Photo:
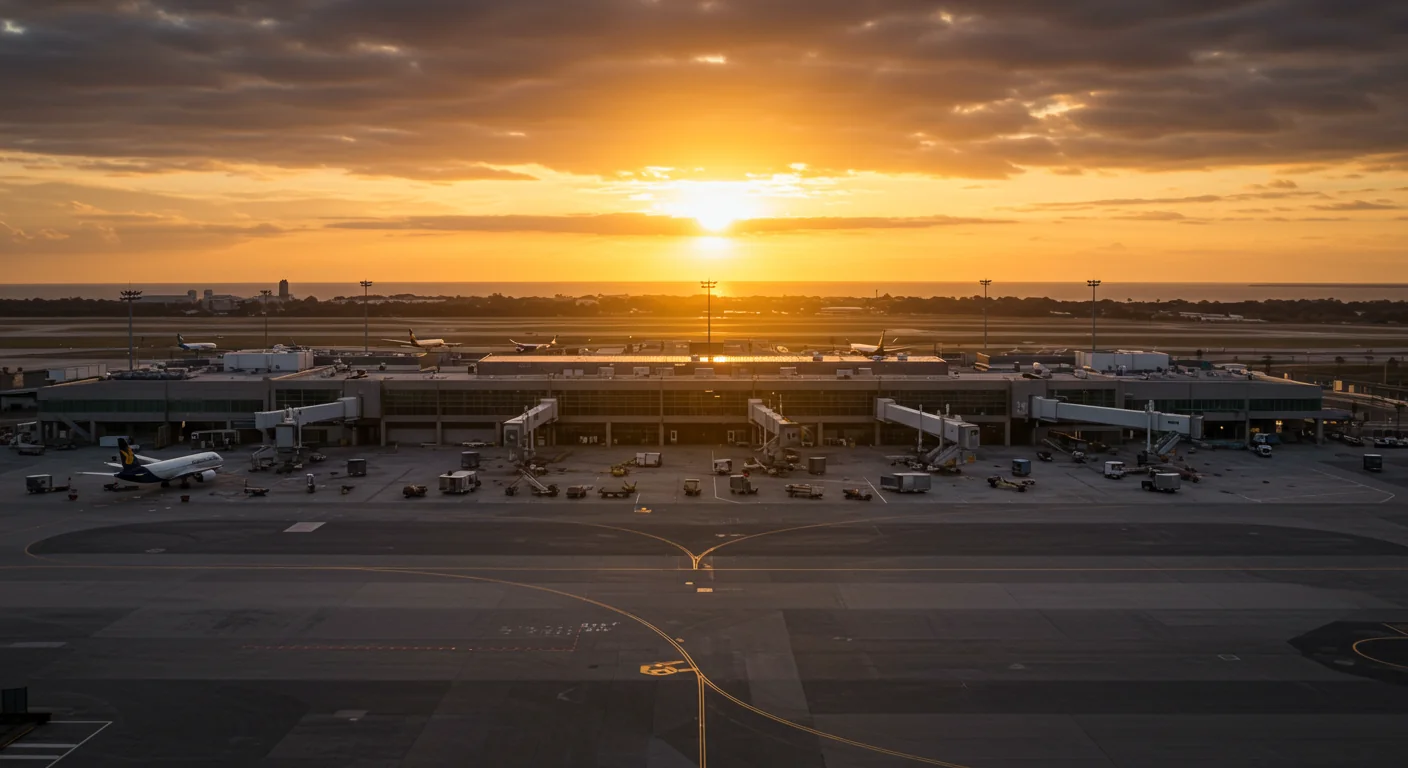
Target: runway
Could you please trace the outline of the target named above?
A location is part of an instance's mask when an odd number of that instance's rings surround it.
[[[0,538],[0,670],[7,684],[29,684],[31,704],[95,734],[64,753],[62,767],[125,764],[312,766],[1025,766],[1398,766],[1407,747],[1408,686],[1394,642],[1408,642],[1408,532],[1399,505],[1196,505],[1182,522],[1171,508],[1154,514],[1135,505],[1021,508],[997,504],[860,509],[842,504],[700,507],[660,504],[647,516],[615,508],[479,504],[474,519],[402,519],[403,506],[366,504],[340,514],[289,503],[236,512],[227,506],[56,515],[52,504],[10,503]]]

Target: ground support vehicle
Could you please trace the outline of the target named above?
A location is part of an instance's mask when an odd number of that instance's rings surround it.
[[[785,485],[785,489],[789,497],[801,497],[815,499],[819,499],[823,497],[823,488],[820,486],[802,483],[794,483]]]

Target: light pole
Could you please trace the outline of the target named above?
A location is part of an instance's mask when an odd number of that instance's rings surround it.
[[[983,279],[979,281],[983,288],[983,350],[986,354],[988,350],[988,321],[987,323],[988,286],[992,283],[992,279]]]
[[[705,288],[707,297],[706,300],[707,334],[707,343],[708,353],[711,361],[713,354],[712,348],[711,309],[712,290],[717,284],[716,280],[700,281],[700,287]]]
[[[262,289],[259,292],[263,298],[264,330],[264,349],[269,350],[268,304],[268,300],[272,293],[270,289]]]
[[[368,290],[374,283],[369,280],[363,280],[359,283],[364,289],[364,355],[369,354],[369,327]]]
[[[129,308],[129,370],[135,370],[135,349],[133,341],[133,304],[141,298],[142,290],[125,290],[120,292],[121,297],[121,301],[126,302]]]
[[[1101,284],[1101,280],[1092,279],[1087,281],[1087,285],[1092,288],[1092,326],[1091,349],[1092,354],[1096,352],[1096,290]]]

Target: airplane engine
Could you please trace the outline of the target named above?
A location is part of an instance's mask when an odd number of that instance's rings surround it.
[[[216,478],[217,474],[215,470],[205,470],[195,476],[199,482],[212,481]]]

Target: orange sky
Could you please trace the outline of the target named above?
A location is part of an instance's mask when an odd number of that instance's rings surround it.
[[[0,108],[0,252],[7,282],[332,280],[677,280],[705,274],[720,280],[970,279],[1071,280],[1096,269],[1106,280],[1408,282],[1408,97],[1400,74],[1408,60],[1391,20],[1368,12],[1315,17],[1314,3],[1171,4],[1131,0],[1115,15],[1104,2],[708,2],[593,0],[572,6],[379,3],[250,2],[231,6],[176,0],[96,10],[69,4],[0,4],[0,80],[13,85]]]

